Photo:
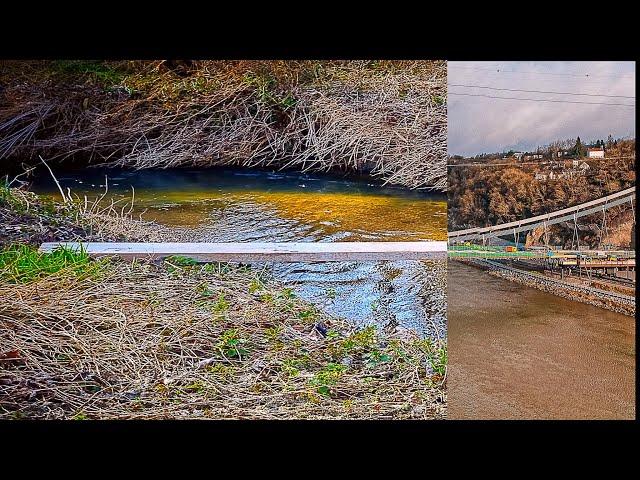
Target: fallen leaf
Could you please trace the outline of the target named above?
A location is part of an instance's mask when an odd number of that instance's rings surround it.
[[[0,360],[4,360],[19,359],[21,358],[20,353],[18,350],[13,350],[0,354]]]

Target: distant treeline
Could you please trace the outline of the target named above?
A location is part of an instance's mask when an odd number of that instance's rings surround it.
[[[484,153],[478,154],[474,156],[465,157],[460,155],[451,155],[449,158],[455,162],[463,160],[487,160],[511,158],[515,158],[516,154],[521,153],[525,155],[542,155],[543,158],[557,158],[559,153],[565,157],[586,157],[588,148],[602,148],[611,156],[619,150],[618,145],[620,144],[624,145],[631,140],[628,138],[615,138],[610,134],[606,140],[599,139],[583,142],[580,137],[554,141],[544,146],[539,146],[535,149],[528,151],[518,151],[512,150],[500,152]]]

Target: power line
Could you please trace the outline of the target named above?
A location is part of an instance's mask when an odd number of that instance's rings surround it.
[[[602,94],[577,93],[567,92],[546,91],[534,90],[515,89],[501,88],[475,85],[455,84],[448,84],[448,86],[487,89],[501,91],[519,92],[536,93],[567,95],[580,96],[601,97],[616,98],[620,98],[635,99],[635,96],[610,95]]]
[[[490,68],[471,67],[463,66],[457,66],[449,64],[448,68],[473,70],[486,71],[500,73],[532,74],[539,75],[567,76],[583,78],[600,77],[609,78],[632,77],[636,75],[632,73],[622,74],[601,74],[579,73],[569,73],[547,72],[526,71],[510,70],[505,70],[498,67]]]
[[[452,82],[476,84],[481,80],[487,84],[506,87],[521,86],[524,88],[536,88],[552,90],[562,88],[571,91],[582,91],[588,86],[596,90],[600,90],[605,92],[610,90],[613,84],[621,82],[629,89],[626,91],[635,93],[635,87],[630,83],[635,80],[632,78],[622,78],[618,79],[606,78],[601,78],[561,77],[541,75],[539,76],[532,76],[522,75],[518,77],[514,76],[501,75],[497,73],[486,72],[486,75],[471,71],[451,70],[448,75],[448,80]],[[523,82],[516,85],[512,82]]]
[[[448,95],[468,96],[477,97],[483,97],[497,99],[502,99],[539,102],[560,103],[580,104],[595,105],[620,106],[626,107],[630,107],[635,108],[635,105],[615,103],[589,102],[562,100],[542,99],[528,98],[510,97],[494,96],[479,94],[457,93],[453,92],[449,92]]]

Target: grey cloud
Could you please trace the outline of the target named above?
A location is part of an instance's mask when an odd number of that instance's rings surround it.
[[[613,106],[504,100],[489,98],[448,95],[448,149],[451,154],[472,155],[480,153],[516,149],[532,149],[558,139],[574,138],[579,135],[585,140],[604,138],[610,133],[615,137],[635,136],[635,108]],[[449,62],[448,83],[489,86],[500,88],[633,96],[635,89],[635,62]],[[448,91],[509,97],[545,99],[567,99],[577,101],[635,104],[635,99],[573,96],[548,94],[498,91],[450,86]],[[555,75],[559,73],[589,73],[590,77]],[[504,70],[515,71],[536,73],[509,73]]]

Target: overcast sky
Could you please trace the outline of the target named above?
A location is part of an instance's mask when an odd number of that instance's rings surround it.
[[[635,98],[617,98],[544,93],[515,92],[455,86],[451,84],[483,86],[495,88],[629,96],[635,97],[635,62],[460,62],[450,61],[448,65],[448,154],[469,156],[484,153],[514,150],[530,150],[554,141],[580,136],[583,141],[606,139],[609,134],[618,137],[635,137],[635,108],[616,106],[511,100],[453,95],[457,93],[509,97],[626,104],[635,105]]]

